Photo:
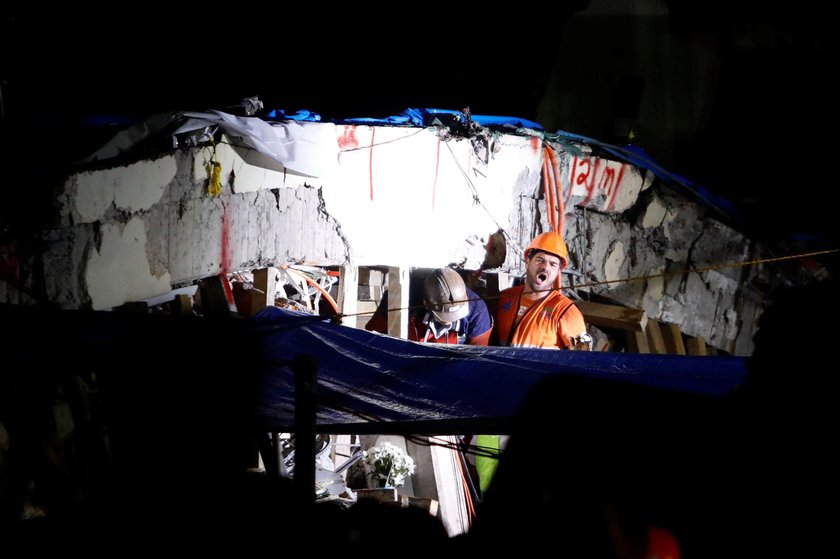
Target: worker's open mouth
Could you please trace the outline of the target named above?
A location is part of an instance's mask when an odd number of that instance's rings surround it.
[[[541,273],[537,275],[537,279],[541,282],[543,282],[547,280],[547,276],[545,273]]]

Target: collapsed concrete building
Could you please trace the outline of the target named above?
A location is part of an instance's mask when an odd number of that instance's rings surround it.
[[[162,114],[116,136],[58,184],[51,208],[30,229],[29,238],[4,237],[0,301],[19,306],[41,305],[67,310],[187,310],[198,299],[201,313],[251,315],[296,290],[314,314],[321,294],[346,326],[362,327],[386,288],[395,311],[389,314],[389,333],[402,338],[417,272],[450,264],[479,285],[488,299],[523,273],[523,248],[539,231],[563,230],[571,258],[562,285],[577,302],[594,332],[623,331],[623,345],[599,344],[600,350],[648,353],[749,355],[764,296],[775,283],[793,282],[802,271],[759,262],[772,253],[728,224],[723,211],[639,152],[564,133],[548,134],[532,122],[449,111],[408,111],[404,119],[330,123],[281,117],[263,119],[216,112]],[[66,370],[71,380],[50,378],[37,388],[44,409],[18,409],[10,418],[51,415],[46,433],[34,433],[59,451],[85,443],[99,454],[78,458],[68,451],[65,467],[89,460],[106,471],[114,460],[130,487],[142,476],[151,495],[169,495],[171,459],[194,460],[178,429],[201,419],[201,439],[208,448],[226,439],[223,464],[190,482],[198,495],[242,465],[232,463],[239,429],[254,430],[236,411],[236,375],[207,375],[208,371],[253,369],[254,341],[235,330],[216,331],[216,324],[181,329],[158,322],[108,321],[84,324],[76,315],[66,320],[8,313],[26,325],[13,338],[11,388],[29,387],[28,366],[44,371]],[[378,423],[355,436],[342,429],[328,439],[346,465],[362,449],[388,440],[408,453],[417,463],[417,473],[400,492],[400,500],[417,499],[454,536],[469,530],[469,491],[462,484],[454,435],[443,445],[392,435],[373,435]],[[96,407],[100,375],[123,388],[109,394],[119,412],[103,421]],[[280,456],[281,432],[259,432],[259,457]],[[44,355],[30,338],[37,331],[76,347]],[[196,349],[163,359],[145,349],[164,346],[179,335],[178,343]],[[24,501],[45,482],[24,476],[19,480]],[[112,480],[74,479],[91,496]],[[99,339],[107,324],[128,328],[126,333]],[[111,437],[125,444],[116,458],[111,455]],[[12,421],[14,438],[33,435]],[[219,351],[212,341],[221,334],[229,351]],[[337,473],[316,470],[343,487]],[[77,326],[80,331],[64,339],[60,332]],[[375,495],[398,499],[394,488]],[[158,381],[166,386],[162,410]]]
[[[414,270],[449,265],[491,276],[497,290],[523,271],[522,249],[536,233],[561,226],[572,256],[562,282],[578,300],[606,301],[637,310],[665,325],[677,325],[682,333],[731,355],[749,355],[756,321],[767,289],[797,270],[774,270],[772,280],[762,265],[744,265],[768,255],[767,250],[732,227],[719,207],[640,153],[565,133],[549,134],[527,120],[473,117],[457,111],[408,111],[403,119],[320,122],[314,119],[240,117],[221,112],[160,114],[115,137],[64,180],[55,194],[55,211],[43,222],[36,243],[7,243],[4,282],[0,282],[0,300],[10,303],[48,302],[65,309],[110,309],[134,301],[171,299],[171,291],[194,285],[203,278],[297,264],[340,270],[342,314],[358,313],[356,282],[370,282],[366,268],[396,272],[374,276],[396,294]],[[409,289],[404,288],[398,300],[407,307]]]

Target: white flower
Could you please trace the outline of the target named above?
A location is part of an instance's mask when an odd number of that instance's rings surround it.
[[[414,460],[399,448],[388,442],[384,442],[380,445],[370,448],[366,453],[365,459],[370,468],[370,477],[375,480],[383,482],[383,485],[398,487],[403,485],[407,476],[412,475],[415,471],[415,465]]]

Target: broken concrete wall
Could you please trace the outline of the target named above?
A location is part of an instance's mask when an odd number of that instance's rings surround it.
[[[65,308],[107,309],[129,301],[152,297],[207,276],[292,262],[326,266],[350,264],[431,267],[452,264],[473,270],[481,266],[489,236],[500,229],[508,249],[499,271],[524,273],[522,251],[535,234],[549,229],[543,182],[544,138],[485,130],[472,137],[454,136],[444,127],[358,126],[308,123],[319,128],[317,136],[335,138],[318,146],[292,145],[300,153],[317,148],[310,161],[323,161],[323,172],[314,177],[297,173],[226,135],[218,144],[187,148],[110,167],[80,171],[67,178],[58,197],[60,211],[42,233],[43,290],[48,300]],[[647,312],[652,318],[678,324],[687,335],[702,336],[710,345],[739,354],[750,353],[754,319],[762,302],[761,289],[752,284],[757,269],[727,268],[682,274],[687,268],[748,261],[761,250],[682,195],[653,182],[653,174],[632,165],[595,156],[586,144],[550,141],[556,153],[571,263],[563,283]],[[214,165],[220,165],[221,195],[213,196],[207,192]],[[6,285],[3,299],[14,303],[26,299]],[[38,267],[32,256],[18,259],[19,266]]]
[[[732,353],[743,355],[751,353],[755,318],[762,299],[761,287],[754,283],[759,267],[741,265],[757,259],[760,247],[708,215],[705,209],[658,187],[640,198],[632,220],[625,214],[606,214],[575,208],[567,230],[567,238],[580,274],[570,275],[568,283],[584,285],[583,289],[630,307],[643,309],[649,317],[668,323],[677,324],[686,335],[704,338],[708,344]],[[716,268],[698,272],[685,271],[695,268]]]
[[[652,189],[653,177],[630,165],[581,154],[577,146],[555,145],[564,179],[565,205],[565,235],[570,255],[569,269],[564,270],[564,286],[574,287],[577,292],[600,296],[623,305],[644,310],[649,317],[667,323],[677,324],[686,335],[703,338],[709,345],[737,355],[750,355],[756,322],[769,288],[779,280],[769,278],[765,267],[748,263],[770,256],[766,249],[717,219],[712,211],[659,182]],[[517,191],[518,199],[514,213],[519,219],[511,229],[520,245],[525,247],[535,232],[548,230],[547,211],[540,187],[528,193],[529,184]],[[518,275],[524,274],[521,246],[509,251],[505,266]],[[790,282],[797,272],[788,270],[784,274]]]
[[[254,171],[228,148],[215,150],[228,156],[222,166],[230,170],[222,177],[227,187],[221,196],[207,196],[204,168],[208,155],[203,149],[176,152],[161,157],[107,169],[83,171],[70,176],[64,186],[58,229],[48,230],[45,260],[48,270],[47,293],[50,300],[65,308],[88,307],[99,310],[160,294],[203,277],[282,262],[312,260],[342,264],[349,259],[339,225],[324,212],[320,190],[301,180],[283,180],[283,174],[266,170]],[[247,178],[249,170],[258,177],[236,181],[236,168]],[[254,189],[253,184],[262,184],[265,189]],[[235,185],[241,185],[242,194],[235,191]]]
[[[518,176],[539,184],[540,142],[533,138],[497,134],[477,148],[469,138],[440,139],[436,129],[356,126],[337,128],[336,161],[324,167],[334,169],[321,177],[302,176],[230,142],[178,151],[109,168],[80,171],[67,179],[59,196],[60,212],[50,230],[47,298],[63,307],[111,308],[127,301],[150,297],[209,275],[281,263],[438,266],[451,263],[476,269],[484,258],[486,238],[495,230],[509,227],[511,192]],[[207,191],[210,162],[221,164],[221,196],[210,196]]]

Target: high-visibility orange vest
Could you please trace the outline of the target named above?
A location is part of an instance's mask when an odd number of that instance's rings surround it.
[[[571,300],[557,291],[552,291],[545,297],[526,308],[522,300],[523,286],[515,286],[502,291],[497,304],[494,331],[497,341],[500,345],[521,347],[535,347],[552,349],[569,349],[569,340],[586,332],[585,322],[580,311]]]

